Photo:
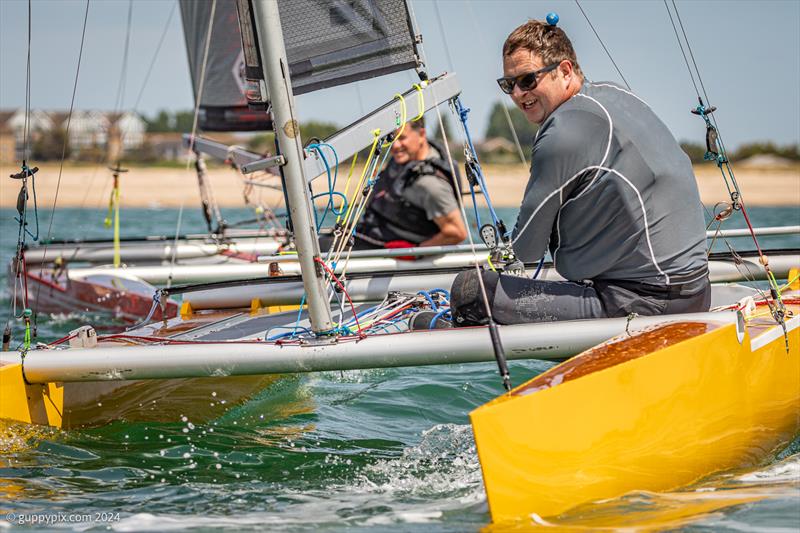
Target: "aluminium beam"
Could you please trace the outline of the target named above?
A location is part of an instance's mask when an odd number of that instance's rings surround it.
[[[199,152],[221,161],[231,161],[240,167],[263,160],[264,156],[236,146],[231,146],[199,136],[194,135],[194,143],[192,144],[192,134],[183,134],[182,138],[184,146],[187,148],[191,147],[194,151]]]
[[[335,149],[340,163],[371,144],[374,138],[373,132],[379,129],[381,138],[397,129],[397,122],[402,116],[402,105],[399,99],[395,98],[354,123],[342,129],[323,141]],[[422,103],[422,112],[427,111],[461,94],[461,88],[455,73],[448,73],[428,81],[422,91],[422,98],[414,87],[402,94],[406,111],[406,120],[410,120],[420,114],[420,104]],[[325,164],[316,152],[305,157],[304,168],[306,178],[309,182],[326,173]],[[325,155],[330,165],[335,164],[327,150]]]

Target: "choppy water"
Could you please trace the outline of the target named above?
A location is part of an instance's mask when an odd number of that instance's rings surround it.
[[[370,529],[400,531],[475,531],[490,523],[467,413],[502,392],[493,364],[417,368],[320,373],[279,379],[251,401],[206,424],[179,417],[168,423],[115,423],[103,428],[65,431],[14,425],[0,427],[0,528],[57,529],[139,531],[197,530],[290,531]],[[583,506],[551,521],[532,520],[509,527],[562,526],[571,529],[602,525],[609,528],[632,527],[704,531],[797,531],[800,526],[800,443],[799,439],[769,463],[758,468],[720,474],[684,491],[666,494],[637,493],[615,500]],[[58,210],[53,238],[108,236],[100,210]],[[124,234],[173,233],[178,210],[128,210],[123,213]],[[757,225],[800,224],[797,208],[751,208],[752,217]],[[46,317],[40,317],[40,338],[50,340],[95,317]],[[16,233],[12,210],[0,210],[0,259],[5,264],[12,255]],[[547,363],[530,361],[511,363],[512,378],[517,384],[550,367]],[[776,237],[762,241],[766,247],[799,246],[798,237]],[[201,213],[186,211],[182,228],[201,229]],[[72,520],[42,527],[30,523],[37,514]],[[7,313],[9,298],[3,267],[0,307]],[[751,248],[744,239],[735,241],[743,249]],[[512,210],[502,216],[513,223]],[[736,219],[728,227],[742,226]]]

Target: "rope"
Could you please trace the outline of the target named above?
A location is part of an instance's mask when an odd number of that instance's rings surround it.
[[[129,48],[131,29],[132,14],[133,4],[133,0],[129,0],[126,25],[126,35],[124,43],[123,56],[121,67],[120,77],[115,106],[115,114],[119,112],[123,105],[127,73],[127,68],[129,53]]]
[[[694,112],[703,118],[707,129],[707,150],[706,158],[715,159],[730,194],[734,209],[738,207],[741,211],[759,255],[759,261],[766,272],[773,302],[765,298],[774,318],[783,328],[786,341],[786,348],[788,353],[788,334],[785,323],[786,309],[781,299],[780,289],[774,275],[769,266],[768,257],[763,253],[743,201],[742,195],[726,153],[725,147],[715,117],[711,114],[715,109],[711,104],[690,44],[678,10],[674,0],[672,0],[672,6],[681,29],[682,42],[673,18],[666,0],[664,0],[679,46],[683,53],[683,43],[685,43],[694,68],[694,73],[684,52],[683,55],[697,94],[699,105],[695,108]],[[694,82],[694,74],[696,74],[708,107],[704,103]],[[711,153],[711,144],[716,142],[708,140],[715,137],[719,144],[719,153]],[[728,178],[733,186],[735,191],[731,191]],[[729,249],[733,252],[732,247],[728,244]]]
[[[45,258],[52,232],[53,222],[55,218],[55,209],[57,204],[68,142],[71,123],[71,119],[73,112],[80,70],[89,10],[89,0],[86,0],[86,4],[78,57],[75,76],[74,80],[70,106],[66,121],[65,134],[56,186],[51,210],[49,223],[43,251]],[[38,326],[38,302],[33,315],[33,323],[34,337]],[[35,301],[39,302],[39,296],[41,289],[41,284],[38,283]],[[41,265],[39,274],[41,278],[43,272],[44,264]]]
[[[622,73],[605,44],[599,35],[588,16],[580,4],[579,0],[574,0],[577,6],[581,12],[603,48],[613,65],[620,77],[621,77],[627,88],[630,92],[632,90],[630,85]]]
[[[216,0],[212,0],[212,2],[209,19],[209,26],[207,31],[203,57],[201,68],[199,85],[196,98],[190,142],[188,149],[187,160],[187,171],[191,163],[191,154],[194,150],[194,142],[197,126],[199,114],[199,109],[203,94],[205,78],[205,74],[210,46],[211,37],[213,28],[216,5]]]
[[[455,109],[458,113],[465,137],[465,152],[467,152],[467,160],[472,163],[472,167],[475,172],[475,177],[484,196],[494,225],[499,224],[499,218],[495,212],[478,158],[472,141],[467,122],[467,117],[470,109],[464,107],[459,97],[456,97],[453,102]],[[470,182],[470,187],[473,192],[472,196],[475,207],[476,217],[479,219],[476,200],[473,189],[473,185]],[[480,228],[480,221],[478,223]]]
[[[316,228],[318,233],[319,232],[329,211],[331,211],[337,216],[341,215],[347,204],[347,199],[345,195],[335,192],[335,187],[338,176],[339,161],[337,152],[333,146],[327,143],[315,143],[310,145],[306,148],[315,150],[320,158],[321,158],[326,169],[328,184],[328,191],[323,193],[317,194],[312,196],[312,200],[324,196],[328,196],[328,201],[322,216],[317,223]],[[335,163],[333,179],[331,177],[331,168],[329,163],[322,150],[322,146],[330,149],[333,154]],[[335,195],[343,196],[344,200],[343,206],[337,211],[333,203],[333,199]],[[316,209],[313,210],[316,218]]]
[[[423,117],[425,112],[424,95],[422,87],[420,84],[413,84],[413,88],[417,90],[419,112],[417,116],[410,120],[414,122],[419,121]],[[421,83],[424,85],[427,85],[426,81]]]
[[[324,270],[328,273],[330,277],[336,284],[340,289],[347,299],[350,304],[351,308],[356,324],[358,331],[359,336],[363,335],[358,319],[354,304],[344,286],[341,282],[336,276],[332,269],[319,257],[314,257],[314,261],[321,265]]]
[[[170,24],[177,6],[177,2],[173,4],[163,29],[154,53],[152,57],[146,74],[134,104],[133,108],[134,112],[138,108],[145,89],[148,83],[156,61],[159,55],[162,46],[169,29]]]
[[[512,136],[516,150],[522,164],[529,167],[529,163],[526,158],[520,142],[509,111],[507,107],[501,104],[502,111]],[[480,41],[482,50],[487,50],[491,49],[488,45],[484,37],[484,34],[477,22],[472,6],[472,0],[467,0],[465,3],[469,12],[471,22],[474,30],[473,34],[477,35]]]
[[[31,88],[31,48],[32,6],[32,0],[28,0],[27,40],[26,82],[25,97],[25,115],[23,131],[23,161],[30,160],[29,150],[30,130],[31,98],[30,94]]]

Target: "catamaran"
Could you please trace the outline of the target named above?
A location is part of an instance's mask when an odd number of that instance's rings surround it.
[[[178,288],[187,295],[180,317],[141,325],[122,333],[100,336],[88,325],[49,345],[23,344],[17,352],[2,352],[0,418],[61,427],[101,424],[116,418],[175,416],[177,402],[198,399],[207,405],[211,385],[216,393],[207,417],[250,395],[277,374],[331,370],[494,361],[508,384],[507,359],[533,358],[567,361],[479,408],[470,414],[493,521],[501,521],[531,514],[550,516],[587,501],[617,496],[631,490],[662,490],[688,484],[712,472],[760,461],[800,431],[800,287],[797,282],[798,251],[711,258],[713,312],[680,315],[418,330],[411,319],[428,310],[431,324],[447,317],[451,272],[348,273],[346,247],[320,253],[308,180],[326,172],[324,158],[309,157],[301,145],[293,99],[293,87],[324,87],[340,58],[339,51],[304,58],[286,44],[313,37],[316,50],[328,50],[317,41],[330,33],[308,23],[307,17],[337,26],[339,38],[354,56],[353,63],[419,67],[417,41],[410,11],[403,0],[373,0],[369,11],[354,3],[304,3],[302,22],[279,14],[292,2],[237,0],[249,92],[258,105],[269,105],[281,157],[267,162],[282,172],[296,244],[299,275],[260,282],[234,281],[220,287]],[[379,167],[375,155],[404,120],[447,101],[459,106],[455,74],[423,79],[416,87],[325,141],[343,158],[370,146],[372,171]],[[483,233],[493,266],[520,269],[495,222]],[[768,291],[721,281],[751,276],[751,267],[769,281]],[[536,275],[556,275],[542,264],[526,266]],[[353,221],[345,220],[337,229],[346,237]],[[474,181],[487,193],[478,165]],[[358,213],[361,185],[350,204]],[[777,284],[777,277],[791,280],[785,287]],[[352,42],[341,33],[350,29]]]

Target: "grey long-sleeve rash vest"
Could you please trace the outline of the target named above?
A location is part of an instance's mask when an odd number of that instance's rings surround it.
[[[533,145],[531,172],[513,234],[515,252],[523,261],[536,261],[544,254],[548,244],[558,272],[569,280],[635,280],[659,285],[670,284],[670,276],[692,273],[707,263],[704,224],[698,189],[689,160],[671,134],[646,103],[628,91],[610,83],[585,83],[579,93],[556,109],[542,124]]]

